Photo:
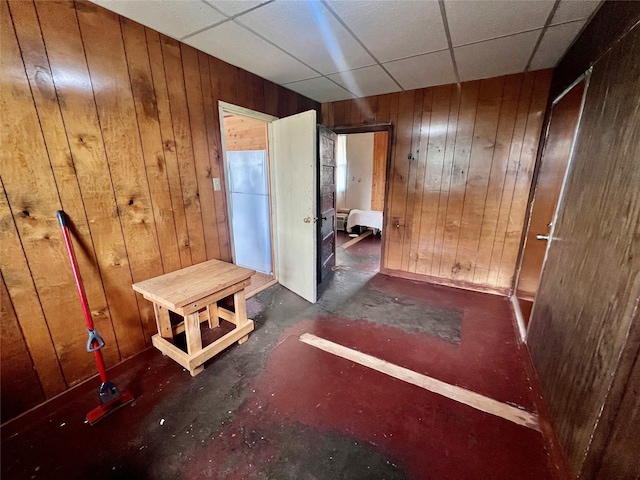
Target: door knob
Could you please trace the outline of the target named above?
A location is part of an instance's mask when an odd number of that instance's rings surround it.
[[[549,239],[549,235],[541,235],[539,234],[535,237],[539,240],[543,240],[548,241]]]

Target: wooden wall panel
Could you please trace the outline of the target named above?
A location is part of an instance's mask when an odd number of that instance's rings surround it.
[[[151,305],[133,293],[131,283],[212,258],[231,259],[224,190],[213,192],[212,178],[222,178],[220,131],[217,104],[218,99],[275,115],[296,114],[299,108],[321,108],[316,103],[85,1],[2,1],[0,56],[1,159],[0,225],[1,273],[10,300],[3,301],[3,326],[7,333],[7,350],[15,361],[3,363],[3,376],[10,380],[24,374],[26,383],[19,389],[2,382],[3,421],[45,398],[49,398],[96,373],[93,357],[85,352],[86,332],[55,212],[63,207],[71,219],[75,248],[94,320],[107,345],[104,351],[108,367],[145,349],[155,328]]]
[[[385,250],[383,271],[408,276],[425,276],[439,282],[505,293],[511,288],[551,77],[551,70],[536,72],[431,88],[323,104],[324,123],[329,127],[376,123],[392,123],[394,127],[390,175],[387,180],[388,200],[385,215]]]
[[[631,376],[640,343],[637,309],[640,298],[640,123],[638,115],[640,100],[640,65],[636,59],[640,47],[640,25],[636,25],[593,66],[569,171],[528,332],[528,345],[558,437],[566,452],[574,474],[583,478],[596,478],[597,467],[605,456],[607,474],[597,478],[637,479],[640,473],[637,456],[625,441],[625,432],[640,431],[637,397],[624,399],[622,394],[629,388],[637,388],[637,383]],[[619,465],[608,464],[611,454],[627,450],[630,460]],[[616,426],[616,419],[621,413],[630,425]]]
[[[384,199],[386,179],[386,173],[388,149],[388,133],[382,132],[376,132],[374,135],[374,148],[373,169],[371,210],[383,211],[384,207]]]
[[[181,268],[181,263],[175,224],[172,212],[173,208],[168,179],[157,105],[153,83],[144,26],[124,18],[120,18],[122,31],[137,119],[152,206],[163,270],[172,271]]]
[[[227,151],[254,150],[267,150],[267,124],[264,122],[245,117],[235,116],[226,116],[224,120],[225,140],[225,147]]]
[[[11,392],[11,395],[2,395],[0,407],[0,422],[4,422],[22,412],[42,402],[45,398],[41,388],[28,350],[18,323],[16,315],[3,278],[0,275],[0,391]]]

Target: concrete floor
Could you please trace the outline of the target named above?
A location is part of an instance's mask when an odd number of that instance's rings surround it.
[[[217,478],[232,479],[539,479],[558,478],[541,432],[486,413],[302,343],[299,335],[308,333],[534,413],[537,387],[527,376],[526,353],[518,343],[507,299],[397,279],[344,265],[328,280],[318,304],[312,305],[277,284],[248,300],[248,312],[257,327],[246,344],[233,346],[206,364],[204,372],[194,378],[171,360],[151,348],[116,369],[115,384],[132,392],[137,400],[94,426],[83,424],[86,412],[97,405],[97,381],[91,381],[66,396],[22,417],[2,429],[2,478],[175,479]]]

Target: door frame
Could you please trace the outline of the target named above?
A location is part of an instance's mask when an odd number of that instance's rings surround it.
[[[390,175],[392,160],[392,155],[394,140],[393,136],[394,132],[393,124],[389,123],[380,123],[378,124],[364,125],[327,127],[334,131],[338,135],[344,135],[362,133],[387,132],[387,156],[385,168],[385,176],[383,216],[383,231],[381,234],[381,247],[380,272],[383,271],[386,259],[386,247],[386,236],[389,226],[388,222],[389,188]]]
[[[222,158],[224,178],[225,196],[227,203],[227,227],[230,235],[232,259],[235,263],[235,243],[233,239],[232,216],[232,209],[229,180],[229,175],[227,169],[227,155],[224,125],[224,114],[230,114],[240,116],[264,122],[267,126],[266,131],[267,142],[268,144],[267,153],[269,200],[272,268],[273,281],[265,285],[269,286],[278,281],[277,268],[277,257],[276,242],[277,238],[276,221],[276,214],[274,206],[274,199],[273,183],[271,179],[274,158],[272,150],[273,142],[272,142],[270,125],[272,121],[278,120],[278,117],[248,109],[243,107],[222,101],[218,101],[218,108],[221,138]]]
[[[584,90],[579,111],[578,118],[566,167],[564,174],[558,199],[552,219],[548,240],[538,282],[537,296],[547,260],[549,249],[553,240],[558,216],[563,207],[567,182],[572,169],[576,143],[580,130],[581,122],[593,67],[591,67],[581,75],[550,102],[545,118],[544,129],[541,135],[540,145],[537,156],[527,206],[524,223],[518,254],[516,268],[511,287],[510,299],[515,315],[518,328],[522,342],[526,343],[528,327],[536,309],[536,298],[534,300],[528,323],[525,325],[524,319],[517,296],[517,289],[525,250],[525,246],[529,231],[533,206],[537,189],[540,170],[545,152],[554,108],[567,94],[581,82],[585,82]]]

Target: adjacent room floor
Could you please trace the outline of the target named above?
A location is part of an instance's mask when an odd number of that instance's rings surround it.
[[[336,236],[336,262],[337,268],[345,268],[374,273],[379,272],[380,268],[382,242],[380,233],[376,234],[371,233],[364,235],[360,238],[356,238],[350,237],[345,231],[337,231]]]
[[[130,390],[137,400],[94,426],[83,423],[86,412],[97,405],[95,380],[2,428],[2,479],[61,478],[185,479],[206,478],[245,479],[556,479],[554,466],[536,422],[536,387],[527,376],[526,354],[518,343],[507,299],[387,277],[351,268],[336,269],[317,304],[313,306],[277,284],[248,300],[248,312],[257,325],[247,344],[235,345],[206,364],[204,372],[193,378],[173,361],[151,348],[116,369],[116,385]]]

